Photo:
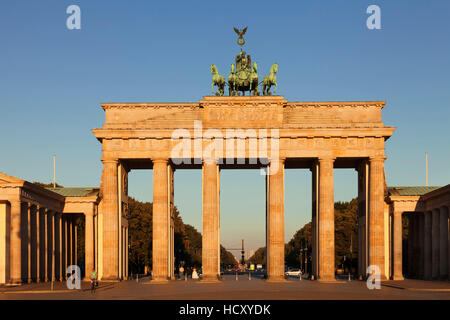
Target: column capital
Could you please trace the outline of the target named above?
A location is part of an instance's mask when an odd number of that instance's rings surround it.
[[[99,159],[101,160],[103,164],[109,163],[113,163],[118,164],[119,162],[119,160],[118,159],[110,158],[103,158]]]
[[[373,156],[369,157],[369,161],[370,163],[375,162],[384,162],[387,158],[387,157],[383,155],[378,155],[380,156]]]
[[[271,162],[277,162],[284,163],[286,159],[286,157],[279,157],[275,158],[271,158],[267,159],[269,160],[269,164]]]
[[[331,156],[320,156],[317,158],[318,162],[332,161],[333,162],[335,161],[336,157],[334,157],[330,155]]]
[[[202,164],[218,164],[219,160],[218,158],[202,158],[201,161],[202,159]]]
[[[94,214],[94,210],[88,210],[84,212],[83,211],[84,216],[87,216],[92,217],[96,214]]]
[[[395,210],[394,208],[393,212],[393,216],[398,217],[396,216],[401,216],[405,213],[404,212],[403,210]]]
[[[160,157],[162,158],[155,158],[151,159],[153,163],[163,163],[167,164],[169,160],[168,158],[164,158]]]

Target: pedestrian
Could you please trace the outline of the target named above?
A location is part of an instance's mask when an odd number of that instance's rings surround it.
[[[198,274],[195,267],[194,269],[193,267],[192,275],[192,279],[198,279],[199,278]]]
[[[184,267],[182,266],[180,266],[179,271],[179,275],[180,279],[183,277],[184,273]]]
[[[96,268],[93,268],[90,274],[91,286],[91,293],[95,293],[95,289],[98,285],[97,278],[97,273],[95,269]]]

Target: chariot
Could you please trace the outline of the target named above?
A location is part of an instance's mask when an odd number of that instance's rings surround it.
[[[264,79],[260,84],[257,72],[257,66],[256,62],[251,63],[251,56],[242,50],[242,45],[246,43],[243,37],[247,29],[239,30],[234,28],[235,32],[239,35],[237,42],[241,47],[241,52],[235,56],[235,63],[231,64],[231,68],[227,83],[224,77],[219,74],[217,68],[214,64],[211,67],[211,72],[213,76],[212,87],[212,91],[214,94],[214,86],[218,86],[218,91],[215,95],[223,96],[225,91],[224,86],[228,85],[229,96],[241,95],[239,94],[245,95],[246,91],[255,96],[260,95],[258,88],[261,83],[263,84],[262,95],[271,95],[270,90],[271,85],[275,85],[274,94],[276,91],[277,86],[276,79],[276,75],[278,64],[273,64],[270,70],[270,74],[264,77]]]

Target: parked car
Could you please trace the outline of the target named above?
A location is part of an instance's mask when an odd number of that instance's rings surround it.
[[[301,269],[292,269],[285,272],[286,277],[287,276],[300,276],[301,271],[299,270]]]

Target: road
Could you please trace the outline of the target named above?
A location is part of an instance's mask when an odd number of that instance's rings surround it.
[[[89,299],[129,299],[190,300],[271,300],[276,299],[287,300],[344,299],[342,300],[379,299],[395,300],[402,299],[445,299],[450,300],[450,282],[412,280],[383,282],[380,290],[369,290],[364,281],[350,281],[322,282],[290,278],[286,281],[278,283],[267,282],[258,276],[253,276],[250,281],[247,274],[240,274],[237,282],[234,275],[224,275],[224,280],[218,283],[206,283],[196,280],[178,280],[163,284],[151,283],[147,277],[138,282],[131,280],[110,283],[102,282],[94,295],[89,291],[89,282],[82,282],[82,290],[68,290],[64,283],[55,283],[54,291],[50,291],[50,284],[46,283],[30,284],[14,287],[0,287],[0,299],[4,300],[15,299]]]

